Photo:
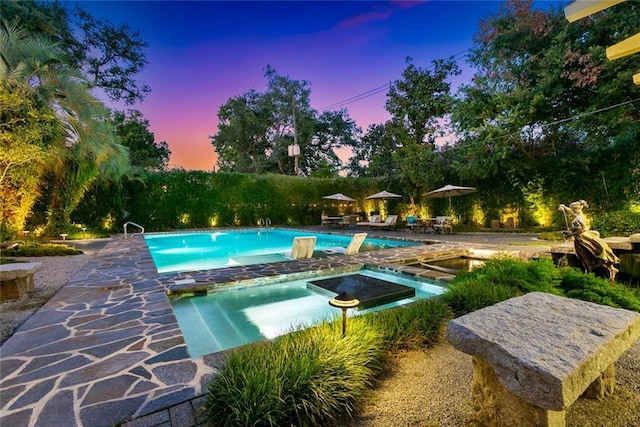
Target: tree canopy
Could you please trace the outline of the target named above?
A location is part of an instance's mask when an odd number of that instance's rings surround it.
[[[453,94],[452,81],[461,71],[452,58],[435,60],[425,68],[409,57],[400,77],[389,84],[385,106],[391,117],[386,123],[371,124],[364,135],[345,110],[319,112],[311,107],[311,83],[281,74],[268,64],[265,68],[266,91],[250,90],[227,101],[217,112],[219,125],[210,142],[218,154],[219,171],[333,177],[344,171],[350,176],[378,178],[411,197],[412,205],[423,203],[422,193],[447,183],[478,187],[477,195],[460,204],[459,219],[477,207],[489,218],[508,208],[526,223],[550,223],[531,213],[540,206],[550,207],[580,197],[605,210],[623,209],[633,203],[640,205],[640,86],[633,86],[631,75],[640,68],[640,58],[637,54],[613,61],[606,59],[606,48],[638,32],[640,3],[628,1],[569,24],[559,6],[537,9],[531,1],[506,0],[498,12],[481,20],[467,59],[475,74]],[[166,170],[170,153],[166,142],[156,143],[148,122],[139,111],[110,112],[96,99],[94,90],[101,90],[112,100],[131,104],[143,100],[150,89],[135,78],[146,63],[144,39],[130,27],[97,20],[80,8],[68,9],[64,3],[8,0],[3,2],[0,35],[0,175],[3,225],[19,231],[39,193],[52,231],[62,226],[92,183],[130,175],[138,167],[151,172]],[[335,150],[352,149],[354,154],[344,166]],[[299,145],[298,171],[288,149],[294,144]]]
[[[252,90],[229,100],[218,110],[219,123],[217,133],[211,137],[212,143],[219,156],[218,163],[220,171],[264,173],[299,174],[308,176],[312,173],[328,167],[337,172],[343,165],[333,149],[355,146],[360,131],[345,110],[319,113],[310,106],[310,84],[303,80],[293,80],[287,76],[280,75],[274,68],[268,66],[264,69],[267,80],[267,90],[263,93]],[[299,146],[299,171],[295,171],[293,160],[289,156],[288,147],[295,144]]]
[[[98,21],[80,8],[68,9],[60,2],[16,1],[3,2],[0,29],[0,113],[2,117],[0,167],[2,186],[2,229],[14,232],[23,228],[27,217],[39,196],[46,209],[48,234],[55,235],[69,223],[71,214],[93,182],[99,179],[117,180],[132,173],[128,145],[138,157],[146,146],[146,155],[135,158],[143,167],[164,168],[170,153],[165,142],[156,146],[151,133],[143,134],[148,124],[139,113],[115,123],[110,120],[111,112],[96,98],[95,89],[102,90],[111,100],[132,103],[143,99],[149,89],[134,78],[146,63],[142,49],[147,46],[138,33],[125,26],[115,26],[106,21]],[[133,131],[134,121],[145,128]],[[155,156],[156,164],[150,164],[149,156]]]
[[[156,144],[154,135],[149,129],[149,121],[145,119],[141,112],[137,110],[129,110],[128,112],[116,111],[112,113],[111,120],[115,127],[115,132],[119,139],[119,143],[128,148],[131,165],[150,172],[167,170],[169,160],[171,153],[166,142],[162,141]]]
[[[631,75],[640,62],[637,56],[617,61],[608,61],[605,55],[606,48],[636,31],[640,16],[640,4],[629,2],[575,23],[568,23],[561,9],[552,7],[548,10],[532,9],[531,1],[507,1],[499,12],[481,22],[468,60],[477,70],[471,83],[463,86],[452,118],[461,137],[455,148],[460,152],[454,167],[461,178],[509,195],[512,204],[524,203],[527,195],[534,191],[565,200],[575,197],[586,198],[597,204],[615,206],[638,195],[638,167],[640,163],[640,89],[632,84]]]
[[[143,100],[150,91],[149,87],[136,79],[137,74],[144,68],[147,62],[143,49],[149,46],[139,32],[124,24],[116,25],[104,19],[98,20],[78,6],[72,8],[58,1],[18,0],[3,0],[2,5],[2,19],[6,22],[18,25],[32,35],[39,35],[56,44],[57,48],[66,56],[66,64],[82,72],[91,88],[99,88],[113,101],[123,101],[130,105]]]

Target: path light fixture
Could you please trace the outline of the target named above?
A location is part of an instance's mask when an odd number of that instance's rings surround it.
[[[342,337],[344,338],[346,335],[346,317],[347,309],[357,307],[360,303],[360,301],[350,294],[344,291],[335,297],[329,300],[329,305],[335,307],[342,309]]]

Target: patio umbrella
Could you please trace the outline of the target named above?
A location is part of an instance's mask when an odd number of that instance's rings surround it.
[[[440,198],[449,197],[449,207],[451,208],[451,196],[457,196],[475,192],[477,188],[471,187],[467,187],[452,185],[444,185],[446,186],[428,192],[424,195],[428,198]]]
[[[321,198],[326,199],[341,201],[350,202],[352,202],[356,200],[352,198],[341,193],[337,193],[335,194],[328,195]]]
[[[385,190],[380,192],[379,192],[369,196],[365,198],[368,199],[380,199],[397,198],[401,198],[402,196],[398,194],[391,193]]]

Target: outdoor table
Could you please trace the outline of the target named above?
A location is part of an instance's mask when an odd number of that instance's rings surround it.
[[[340,221],[342,221],[343,216],[327,216],[323,217],[323,226],[325,223],[333,228],[338,228],[338,225]]]
[[[422,232],[433,231],[432,225],[436,220],[436,218],[416,218],[416,222],[420,223],[420,228]]]

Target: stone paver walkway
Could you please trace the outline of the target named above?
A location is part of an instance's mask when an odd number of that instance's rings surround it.
[[[44,306],[29,319],[0,349],[0,426],[110,426],[124,424],[128,426],[192,426],[201,422],[197,411],[204,388],[224,359],[223,353],[198,358],[191,358],[170,305],[168,293],[186,290],[185,286],[212,286],[229,283],[236,285],[252,279],[330,270],[351,269],[368,264],[435,277],[443,274],[399,265],[408,260],[432,258],[440,254],[462,253],[469,248],[468,244],[446,242],[345,256],[340,255],[304,260],[195,272],[157,274],[149,252],[141,235],[126,239],[121,236],[113,239]],[[191,279],[192,285],[175,285],[178,280]],[[416,238],[399,232],[396,236]]]

